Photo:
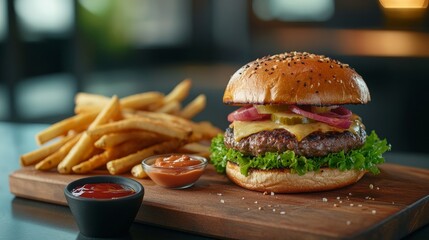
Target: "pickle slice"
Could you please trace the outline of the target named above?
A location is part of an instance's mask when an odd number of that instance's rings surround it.
[[[316,114],[328,112],[335,108],[339,107],[335,105],[333,106],[311,106],[311,112],[316,113]]]
[[[312,122],[307,118],[297,114],[291,113],[273,113],[271,116],[271,120],[276,123],[281,124],[289,125],[302,124],[308,123]]]
[[[270,114],[280,112],[284,112],[289,111],[289,109],[288,105],[254,105],[254,106],[259,114]]]

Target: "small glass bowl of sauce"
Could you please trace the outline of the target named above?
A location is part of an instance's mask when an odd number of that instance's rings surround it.
[[[143,168],[150,178],[157,184],[163,187],[177,189],[184,189],[193,186],[203,173],[208,163],[207,159],[203,157],[195,155],[179,154],[165,154],[163,155],[157,155],[147,158],[142,161]]]
[[[127,177],[106,175],[104,176],[99,176],[85,177],[74,181],[68,184],[64,190],[65,197],[80,231],[80,233],[86,237],[96,238],[103,237],[120,237],[129,235],[129,229],[135,218],[142,204],[144,193],[144,187],[137,181]]]

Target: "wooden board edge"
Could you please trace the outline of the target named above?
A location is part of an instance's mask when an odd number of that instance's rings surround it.
[[[173,215],[171,209],[167,209],[161,208],[155,205],[147,204],[143,204],[136,218],[136,222],[175,230],[210,237],[226,239],[253,239],[257,240],[266,238],[269,232],[269,239],[285,239],[286,235],[288,239],[301,239],[304,235],[306,239],[336,239],[329,235],[325,235],[318,233],[309,232],[304,229],[283,228],[270,225],[259,225],[246,221],[239,221],[235,219],[220,218],[216,216],[211,216],[205,215],[205,218],[196,217],[194,213],[183,212],[174,210]],[[174,218],[164,218],[160,216],[175,215]],[[221,227],[216,227],[215,221],[217,223],[222,222]],[[246,237],[241,234],[244,231],[246,232]],[[227,235],[224,233],[230,233]]]
[[[19,185],[24,186],[28,185],[26,181],[28,180],[20,174],[17,174],[17,171],[9,175],[9,189],[12,194],[18,197],[39,201],[60,205],[67,206],[67,203],[64,195],[58,198],[55,198],[49,195],[42,195],[36,196],[30,191],[26,191],[26,187],[18,187]],[[57,183],[40,182],[42,188],[48,189],[55,188],[59,188]],[[55,190],[46,191],[45,193],[49,194],[50,192],[53,193],[60,191],[62,194],[63,190],[61,189],[53,189]],[[58,200],[52,200],[54,199],[60,199]]]
[[[356,234],[356,235],[350,238],[354,239],[400,239],[404,237],[418,229],[428,224],[429,224],[429,195],[425,196],[427,197],[422,198],[417,201],[385,219],[370,228]],[[407,225],[403,225],[403,223],[407,223]]]

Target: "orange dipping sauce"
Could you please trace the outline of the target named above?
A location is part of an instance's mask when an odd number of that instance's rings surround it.
[[[190,156],[186,155],[172,155],[168,157],[160,157],[156,159],[154,164],[153,166],[159,167],[172,168],[183,167],[196,165],[201,164],[201,160],[192,159]]]
[[[155,159],[151,160],[151,166],[145,166],[145,170],[150,178],[159,185],[164,187],[171,188],[184,188],[192,186],[200,177],[203,173],[207,162],[208,161],[199,159],[199,158],[186,155],[169,155],[165,156],[160,156]]]

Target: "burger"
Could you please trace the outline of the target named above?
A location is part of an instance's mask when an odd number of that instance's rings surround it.
[[[302,52],[291,52],[264,57],[248,63],[233,74],[224,92],[223,103],[240,107],[228,115],[229,126],[224,133],[214,138],[211,143],[211,161],[219,173],[225,173],[232,182],[246,189],[264,192],[287,193],[323,191],[339,188],[358,182],[368,171],[376,175],[380,172],[377,165],[384,162],[383,153],[391,149],[386,140],[380,140],[373,130],[368,136],[360,117],[346,107],[351,104],[367,104],[370,100],[370,94],[367,85],[359,74],[348,65],[324,56]]]

